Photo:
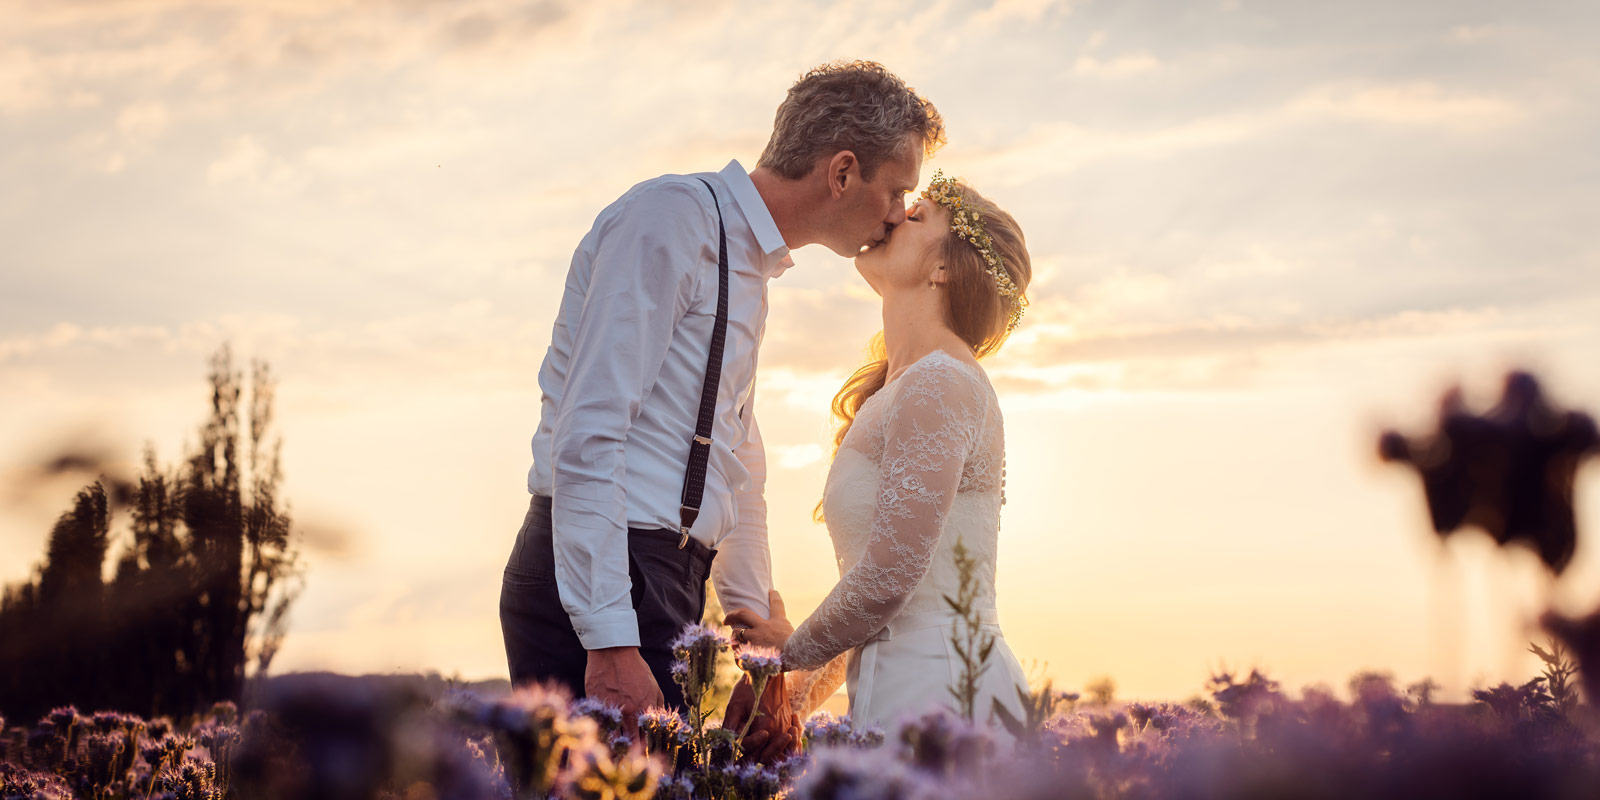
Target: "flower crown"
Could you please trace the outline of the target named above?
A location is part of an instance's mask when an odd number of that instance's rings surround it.
[[[1004,266],[1004,262],[984,226],[981,211],[966,206],[959,181],[944,177],[942,170],[938,170],[921,196],[947,209],[951,216],[951,231],[978,249],[987,266],[986,270],[994,281],[1000,296],[1013,299],[1007,331],[1013,330],[1019,323],[1027,304]]]

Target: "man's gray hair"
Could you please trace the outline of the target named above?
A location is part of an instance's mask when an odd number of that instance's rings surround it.
[[[838,62],[827,63],[808,72],[790,88],[776,115],[773,133],[757,164],[787,179],[799,179],[810,173],[818,158],[849,149],[858,160],[863,178],[871,181],[882,162],[902,155],[910,135],[916,135],[926,155],[930,155],[946,142],[942,118],[935,107],[882,65],[871,61]]]

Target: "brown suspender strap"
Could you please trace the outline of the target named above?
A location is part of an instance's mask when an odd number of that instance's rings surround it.
[[[706,474],[712,441],[713,427],[724,353],[728,315],[729,272],[725,229],[719,202],[713,187],[703,179],[699,179],[710,192],[717,208],[719,229],[719,247],[718,256],[719,284],[716,316],[695,432],[690,442],[689,454],[680,507],[680,531],[679,550],[688,544],[689,531],[698,516],[703,498]]]

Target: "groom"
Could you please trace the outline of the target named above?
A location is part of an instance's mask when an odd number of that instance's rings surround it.
[[[944,143],[943,121],[934,107],[878,63],[854,62],[818,66],[793,85],[778,109],[771,138],[752,173],[735,160],[718,172],[661,176],[635,186],[601,212],[573,256],[548,350],[537,377],[543,395],[528,484],[532,501],[504,572],[500,613],[512,682],[558,681],[574,693],[617,705],[630,715],[654,706],[684,707],[682,693],[670,677],[671,641],[686,624],[702,619],[708,574],[725,606],[767,614],[771,577],[764,496],[765,458],[754,411],[753,388],[767,310],[767,283],[792,264],[788,250],[816,242],[847,258],[880,241],[905,217],[905,195],[918,185],[922,159]],[[794,723],[780,679],[760,699],[760,732],[747,740],[751,752],[771,756],[790,746]],[[743,718],[755,699],[746,686],[730,705],[729,718]]]

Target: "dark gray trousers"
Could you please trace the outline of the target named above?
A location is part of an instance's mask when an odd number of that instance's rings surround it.
[[[587,655],[560,601],[555,577],[550,498],[534,494],[504,572],[499,611],[512,683],[518,685],[531,681],[556,682],[568,688],[575,698],[584,696],[584,678]],[[706,600],[705,584],[716,552],[692,538],[679,550],[679,533],[656,529],[629,529],[628,542],[632,603],[638,617],[641,641],[640,652],[658,682],[669,708],[684,709],[682,691],[670,677],[671,642],[687,624],[701,621]]]

